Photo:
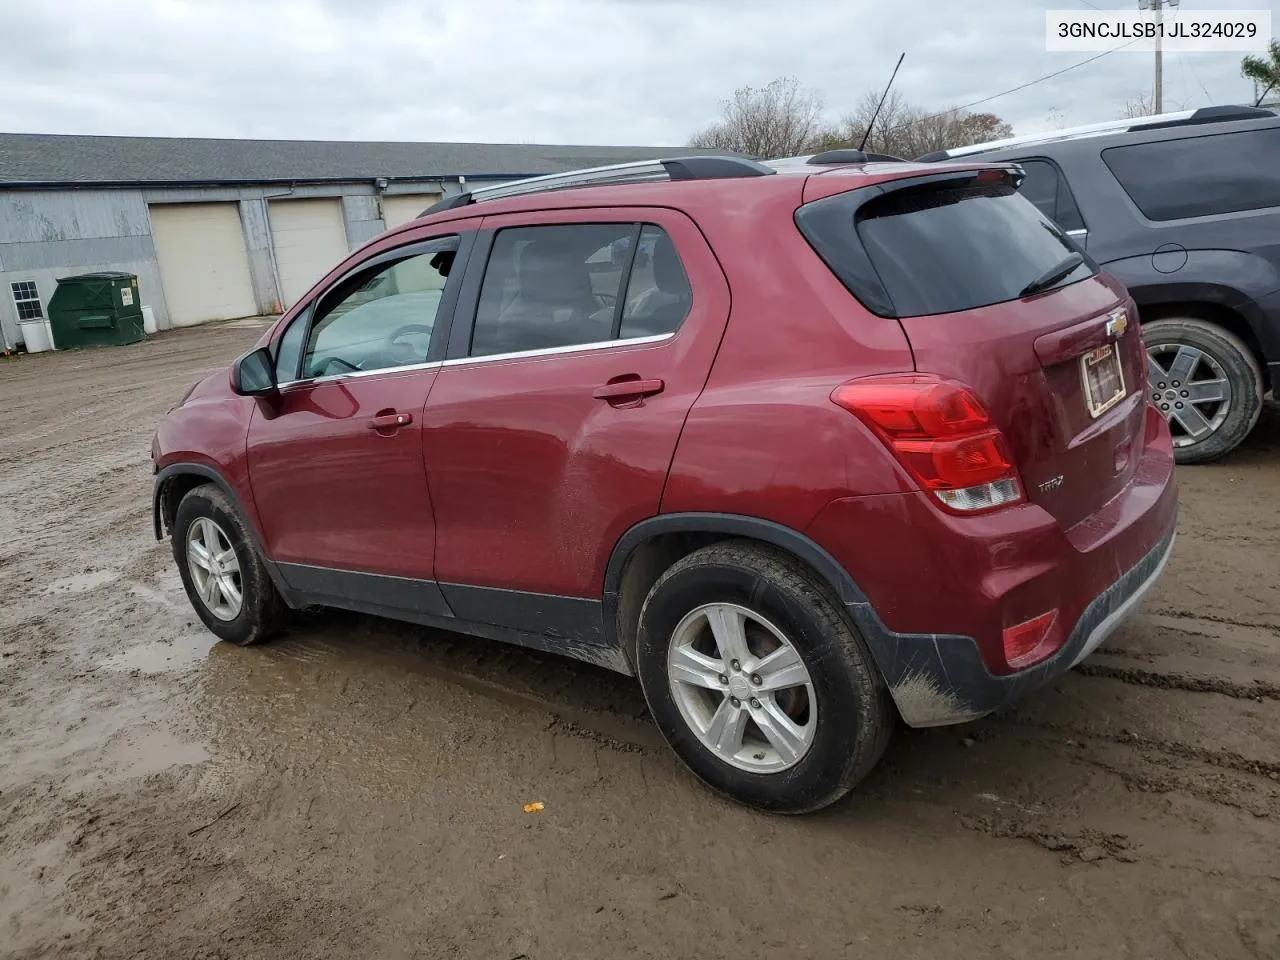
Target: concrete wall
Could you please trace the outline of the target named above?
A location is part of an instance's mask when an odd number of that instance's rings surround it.
[[[139,191],[81,190],[73,191],[0,191],[0,324],[6,342],[12,346],[20,337],[9,283],[26,280],[35,281],[45,308],[59,278],[99,270],[123,270],[137,274],[142,302],[154,306],[158,315],[164,315],[163,297],[147,209]]]
[[[0,190],[0,328],[10,346],[19,338],[16,313],[9,286],[11,282],[34,280],[46,309],[58,278],[100,270],[122,270],[137,274],[142,303],[152,306],[162,327],[169,319],[152,238],[148,206],[152,204],[231,201],[239,203],[255,301],[262,314],[277,312],[281,300],[266,209],[269,199],[341,197],[348,248],[353,250],[385,230],[373,178],[368,181],[315,185],[235,185],[200,187],[37,190]],[[424,180],[389,184],[385,194],[435,192],[451,197],[462,189],[455,181]],[[468,189],[484,185],[480,182],[467,183]]]

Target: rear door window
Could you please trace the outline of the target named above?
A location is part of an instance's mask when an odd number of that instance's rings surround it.
[[[651,224],[644,226],[629,281],[619,334],[621,338],[648,337],[674,332],[678,328],[690,309],[692,293],[687,276],[672,240],[660,227]]]
[[[956,312],[1019,298],[1027,285],[1053,271],[1079,251],[1063,232],[1006,182],[937,187],[905,188],[864,204],[857,213],[856,232],[898,317]],[[1056,287],[1081,280],[1095,273],[1092,264],[1085,258],[1051,285]]]
[[[692,300],[687,276],[669,236],[657,225],[629,222],[568,224],[504,228],[496,234],[479,295],[469,355],[475,357],[572,347],[675,332],[688,312]]]
[[[1215,215],[1280,206],[1280,127],[1200,137],[1158,141],[1103,150],[1102,159],[1146,218],[1156,221]]]

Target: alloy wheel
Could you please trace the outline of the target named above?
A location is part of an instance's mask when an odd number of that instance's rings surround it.
[[[733,603],[712,603],[698,607],[685,616],[673,631],[668,650],[667,674],[672,696],[686,724],[708,750],[725,763],[753,773],[779,773],[799,763],[812,745],[817,731],[818,707],[812,680],[799,652],[780,629],[759,614]]]
[[[204,606],[214,617],[224,621],[234,620],[240,612],[243,600],[243,582],[239,561],[226,533],[216,522],[207,517],[198,517],[189,525],[186,541],[189,572],[197,595]]]
[[[1185,447],[1205,440],[1221,426],[1231,409],[1232,393],[1230,382],[1222,365],[1210,354],[1194,346],[1173,342],[1148,345],[1148,388],[1152,401],[1170,423],[1174,447]]]

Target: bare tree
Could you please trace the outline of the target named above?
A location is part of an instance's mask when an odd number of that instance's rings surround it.
[[[958,110],[930,111],[912,105],[899,93],[890,93],[876,118],[874,113],[880,96],[874,92],[867,92],[858,102],[852,112],[846,115],[838,126],[823,133],[816,143],[817,148],[859,147],[874,116],[875,124],[865,143],[868,151],[912,159],[931,152],[1012,136],[1012,128],[992,113],[969,113]]]
[[[1121,111],[1117,115],[1117,119],[1139,119],[1155,115],[1154,96],[1141,91],[1126,100]],[[1166,96],[1166,106],[1173,111],[1187,109],[1187,100],[1172,100]]]
[[[800,154],[812,143],[818,133],[823,104],[821,97],[814,91],[804,88],[796,78],[778,78],[762,88],[739,87],[730,99],[721,103],[721,120],[694,135],[689,146],[735,152],[766,159]]]
[[[1122,109],[1118,115],[1117,119],[1136,119],[1154,115],[1154,97],[1146,93],[1138,93],[1125,101]]]

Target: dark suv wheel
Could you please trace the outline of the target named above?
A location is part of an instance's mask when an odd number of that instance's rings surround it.
[[[1258,420],[1262,409],[1263,383],[1261,370],[1248,347],[1235,335],[1216,325],[1193,318],[1168,318],[1144,324],[1143,331],[1148,357],[1149,396],[1170,423],[1177,463],[1201,463],[1223,456],[1244,440]]]
[[[747,542],[727,542],[700,549],[671,566],[655,583],[641,609],[638,637],[638,670],[647,702],[661,731],[684,763],[709,786],[732,799],[769,811],[798,814],[825,806],[842,797],[872,768],[884,750],[896,716],[885,686],[864,644],[825,587],[809,570],[782,552]]]
[[[208,628],[220,638],[241,645],[248,645],[267,639],[284,625],[288,608],[277,591],[230,498],[214,484],[205,484],[185,493],[176,511],[171,532],[173,553],[186,591],[194,609]]]

